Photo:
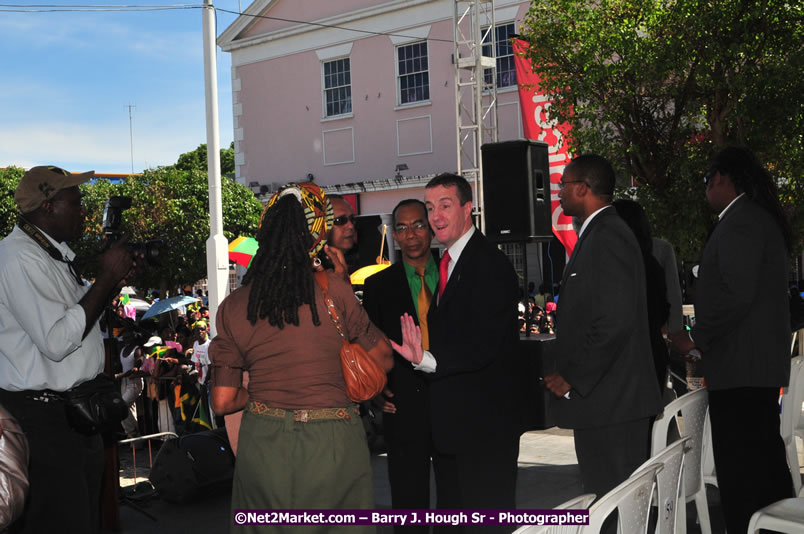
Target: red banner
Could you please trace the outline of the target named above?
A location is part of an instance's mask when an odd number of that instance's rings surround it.
[[[561,209],[558,197],[559,183],[566,164],[573,158],[565,139],[571,127],[565,123],[559,125],[555,119],[548,119],[547,115],[551,102],[539,88],[540,77],[532,69],[530,60],[523,56],[528,47],[527,43],[518,39],[512,39],[516,72],[523,123],[524,134],[527,139],[545,142],[548,146],[550,173],[550,191],[553,232],[564,246],[569,257],[577,241],[577,236],[572,226],[571,218],[565,215]]]

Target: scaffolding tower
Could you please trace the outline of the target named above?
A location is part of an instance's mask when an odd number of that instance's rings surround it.
[[[498,142],[497,124],[496,57],[497,48],[496,41],[494,0],[454,0],[454,49],[453,62],[455,66],[457,161],[458,174],[463,175],[474,187],[473,213],[480,230],[485,232],[485,220],[483,190],[483,177],[481,145],[485,142]]]

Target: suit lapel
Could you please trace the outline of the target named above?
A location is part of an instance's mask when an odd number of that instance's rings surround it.
[[[446,285],[444,293],[441,298],[436,299],[440,305],[450,300],[457,290],[465,265],[471,264],[472,258],[481,238],[479,230],[475,229],[474,233],[467,243],[454,267]]]
[[[403,312],[410,314],[418,324],[418,319],[409,284],[402,259],[393,266],[398,268],[396,268],[392,282],[395,285],[393,290],[396,295],[396,300],[399,304],[400,316]]]
[[[567,276],[571,271],[574,265],[575,261],[579,254],[582,243],[584,239],[580,237],[575,246],[571,255],[568,263],[565,267],[562,278],[562,286],[563,286]],[[583,237],[586,237],[586,231]]]
[[[599,213],[595,217],[584,230],[574,248],[569,262],[566,266],[562,278],[562,287],[566,279],[572,272],[576,259],[579,255],[584,243],[590,236],[593,232],[596,226],[604,219],[611,216],[614,211],[613,207],[605,209]]]

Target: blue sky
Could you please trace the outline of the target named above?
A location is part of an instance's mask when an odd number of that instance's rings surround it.
[[[137,12],[81,12],[25,13],[7,12],[11,5],[26,9],[32,2],[0,2],[0,136],[0,167],[54,164],[73,171],[131,172],[131,158],[128,103],[133,107],[133,171],[174,163],[180,154],[206,142],[202,29],[202,9]],[[228,147],[232,140],[231,55],[216,48],[221,147]],[[216,34],[220,35],[236,18],[234,14],[218,12]],[[214,6],[237,12],[238,0],[217,0]],[[162,0],[150,0],[126,5],[168,6],[181,4]],[[47,0],[48,5],[77,6],[62,0]],[[95,0],[79,5],[113,5]],[[251,1],[242,0],[243,10]]]

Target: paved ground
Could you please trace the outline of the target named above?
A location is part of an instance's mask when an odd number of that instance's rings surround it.
[[[571,431],[553,428],[547,430],[526,432],[521,439],[517,493],[517,508],[522,509],[541,509],[550,508],[582,493]],[[170,504],[161,500],[155,495],[147,496],[148,492],[139,491],[133,494],[135,498],[121,503],[120,512],[122,532],[136,534],[189,532],[196,534],[228,532],[231,521],[229,506],[229,494],[225,493],[210,496],[187,505]],[[385,455],[376,455],[372,457],[375,477],[376,508],[389,508],[391,503]],[[127,494],[133,487],[133,474],[130,449],[121,449],[121,485]],[[724,532],[716,487],[708,490],[712,530],[715,534]],[[137,474],[140,483],[147,474],[148,454],[146,449],[137,452]],[[695,523],[696,514],[692,503],[688,508],[688,532],[696,533],[701,531]],[[378,527],[378,533],[384,534],[393,532],[390,527]]]

